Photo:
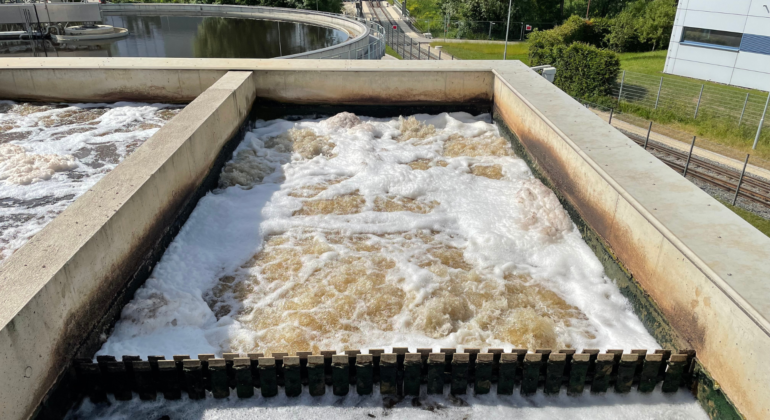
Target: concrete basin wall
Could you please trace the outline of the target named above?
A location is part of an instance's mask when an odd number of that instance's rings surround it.
[[[146,260],[193,197],[212,166],[224,144],[237,132],[249,113],[255,93],[251,72],[230,72],[218,80],[139,148],[8,259],[0,270],[0,378],[0,419],[29,419],[78,350],[109,313],[120,314],[117,301],[141,268],[148,274],[154,262]]]
[[[141,4],[117,3],[100,5],[101,11],[109,15],[121,15],[132,16],[145,15],[156,16],[160,15],[171,16],[205,16],[235,18],[255,19],[297,22],[336,29],[348,34],[351,38],[344,42],[326,48],[280,57],[282,59],[305,58],[325,58],[356,59],[365,58],[364,54],[368,53],[369,37],[371,33],[369,26],[362,22],[337,14],[309,10],[254,6],[191,4]]]
[[[257,104],[274,103],[320,105],[401,105],[493,103],[496,117],[512,130],[534,163],[589,228],[595,231],[611,254],[643,288],[684,341],[698,352],[698,359],[747,418],[770,419],[770,367],[760,359],[760,349],[770,346],[770,284],[766,261],[770,261],[770,240],[730,211],[519,62],[487,61],[404,62],[398,61],[137,59],[50,59],[22,58],[0,60],[0,99],[92,101],[103,95],[115,100],[156,93],[156,101],[177,100],[206,91],[179,116],[215,92],[223,92],[220,83],[233,84],[231,71],[251,72],[236,89],[238,115],[257,97]],[[0,394],[5,396],[0,417],[13,419],[27,416],[55,377],[53,370],[66,355],[56,347],[60,336],[83,334],[64,320],[60,307],[73,308],[73,282],[108,285],[124,281],[111,276],[107,258],[125,258],[126,248],[101,247],[97,256],[84,238],[107,240],[124,235],[138,235],[140,231],[72,224],[71,217],[87,217],[106,226],[120,222],[125,207],[99,204],[89,192],[0,267],[1,322],[0,353],[6,362],[0,370]],[[126,203],[170,202],[174,193],[164,182],[167,176],[173,186],[183,182],[174,171],[154,171],[146,180],[159,183],[153,196],[140,196],[140,190],[126,187],[119,177],[147,166],[169,168],[184,166],[175,154],[156,155],[149,146],[163,144],[161,133],[185,132],[175,118],[93,189],[100,191],[118,191]],[[191,138],[192,155],[214,158],[218,147]],[[75,301],[87,309],[94,295],[82,296]],[[24,362],[32,366],[32,376],[25,378]],[[227,81],[211,82],[216,76],[227,74]],[[101,316],[97,307],[84,316]],[[66,81],[74,77],[76,89]],[[222,114],[225,122],[235,118]],[[200,159],[190,168],[199,168]]]
[[[770,346],[768,316],[770,312],[770,239],[677,173],[670,169],[591,112],[541,78],[531,77],[532,72],[521,65],[495,69],[495,111],[517,136],[535,163],[564,197],[576,208],[585,222],[603,239],[609,250],[657,304],[676,331],[697,353],[697,357],[744,416],[751,419],[770,419],[770,366],[764,360],[761,350]]]

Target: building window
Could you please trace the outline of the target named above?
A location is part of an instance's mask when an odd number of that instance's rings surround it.
[[[743,35],[744,34],[731,32],[705,29],[685,27],[683,31],[682,42],[727,49],[739,49]]]

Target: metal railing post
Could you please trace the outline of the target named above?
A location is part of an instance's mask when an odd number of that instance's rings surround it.
[[[439,54],[438,59],[441,60],[442,50],[441,48],[439,51]]]
[[[410,36],[409,41],[409,59],[411,60],[414,56],[411,52],[415,50],[411,47],[414,47],[414,41]]]
[[[705,86],[703,83],[700,92],[698,102],[696,106],[695,114],[694,115],[694,119],[697,119],[698,111],[699,111],[699,107],[701,103],[703,91]]]
[[[655,104],[654,109],[656,110],[658,107],[660,97],[662,88],[663,81],[663,77],[661,77],[659,88]]]
[[[684,169],[683,176],[686,177],[689,165],[694,147],[695,139],[696,141],[696,136],[693,136],[693,138],[690,149]]]
[[[612,108],[609,116],[608,124],[611,125],[612,119],[614,112],[614,108]]]
[[[618,99],[618,103],[620,103],[622,96],[623,89],[624,85],[625,75],[626,75],[626,71],[624,69],[622,76],[621,83],[619,91]]]
[[[421,44],[422,43],[418,42],[418,60],[421,60]]]
[[[768,96],[764,109],[761,119],[760,119],[758,128],[752,148],[752,149],[756,149],[757,144],[764,124],[764,122],[768,107],[768,104],[770,104],[770,92],[768,92]]]
[[[740,189],[742,182],[747,166],[748,161],[750,156],[751,155],[747,154],[741,175],[740,175],[736,190],[734,197],[732,201],[732,205],[735,206],[736,204]]]
[[[738,127],[740,127],[742,120],[744,116],[747,105],[749,98],[750,93],[747,93],[746,97],[739,121]]]
[[[653,123],[651,120],[650,122],[646,139],[643,147],[645,151],[646,150],[649,140]]]

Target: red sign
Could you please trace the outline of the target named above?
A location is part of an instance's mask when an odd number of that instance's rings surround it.
[[[394,30],[397,29],[397,25],[393,25],[393,27],[392,27]]]
[[[530,25],[526,25],[526,30],[528,31],[532,31],[532,26]]]

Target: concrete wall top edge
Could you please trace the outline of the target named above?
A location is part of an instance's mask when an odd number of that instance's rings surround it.
[[[627,200],[743,311],[770,337],[770,286],[765,262],[770,260],[770,239],[720,203],[662,163],[654,159],[622,134],[560,90],[549,89],[541,77],[533,77],[520,68],[494,69],[500,80],[516,93],[573,148],[623,197]]]
[[[192,136],[202,122],[201,115],[208,115],[223,101],[252,76],[252,72],[228,72],[195,101],[204,102],[198,108],[193,102],[180,113],[182,119],[175,118],[170,121],[87,192],[75,200],[72,204],[8,258],[0,268],[0,330],[6,327],[26,304],[42,289],[48,284],[48,280],[59,272],[87,242],[93,238],[110,218],[117,213],[168,159],[180,142]]]
[[[438,69],[445,71],[490,71],[494,68],[503,68],[516,65],[520,61],[499,61],[495,60],[473,61],[413,61],[408,63],[394,60],[329,60],[307,59],[280,60],[266,59],[211,59],[189,58],[161,58],[151,57],[133,58],[127,57],[105,58],[50,58],[13,57],[9,58],[0,58],[0,70],[45,69],[93,69],[130,70],[237,70],[249,71],[270,70],[367,71],[434,71]]]

